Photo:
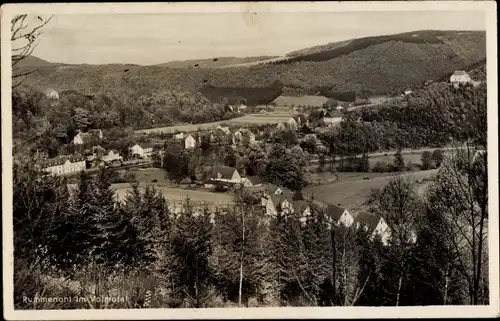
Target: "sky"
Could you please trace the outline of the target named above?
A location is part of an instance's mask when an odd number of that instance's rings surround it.
[[[164,63],[169,61],[219,57],[280,56],[297,49],[355,38],[430,29],[439,30],[486,30],[485,11],[396,12],[306,12],[294,13],[278,12],[252,13],[243,14],[238,12],[216,13],[121,14],[78,15],[72,14],[55,15],[49,24],[45,26],[38,45],[33,55],[51,62],[77,64],[82,63],[93,64],[126,63],[145,65]]]

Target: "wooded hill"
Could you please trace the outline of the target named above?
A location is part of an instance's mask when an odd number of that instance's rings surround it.
[[[320,88],[334,92],[354,91],[365,95],[374,94],[385,94],[403,90],[410,86],[417,86],[428,80],[442,78],[457,69],[462,69],[486,58],[485,32],[471,31],[416,31],[411,33],[389,36],[363,38],[341,43],[332,49],[297,55],[291,61],[266,64],[248,67],[210,68],[193,68],[185,69],[154,66],[120,65],[74,65],[42,64],[26,79],[25,84],[32,85],[42,90],[52,88],[58,91],[72,89],[87,93],[102,93],[133,96],[153,93],[159,90],[168,89],[196,92],[202,87],[219,88],[252,88],[273,87],[277,83],[284,86],[309,90]],[[220,90],[220,96],[226,95],[226,90]]]

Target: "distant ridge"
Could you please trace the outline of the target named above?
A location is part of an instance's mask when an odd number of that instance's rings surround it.
[[[226,67],[234,65],[257,62],[278,57],[276,56],[259,56],[257,57],[220,57],[201,59],[184,60],[182,61],[178,60],[160,64],[154,65],[157,66],[175,68],[215,68]]]

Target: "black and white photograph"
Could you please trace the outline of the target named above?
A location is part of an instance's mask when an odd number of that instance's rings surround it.
[[[108,3],[12,4],[2,5],[2,163],[4,307],[5,319],[160,318],[383,317],[453,316],[462,317],[499,316],[498,235],[498,132],[496,5],[494,1],[347,2]]]

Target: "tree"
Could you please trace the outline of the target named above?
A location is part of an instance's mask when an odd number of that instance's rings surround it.
[[[403,159],[401,147],[400,149],[399,147],[397,151],[395,154],[393,162],[395,170],[399,172],[403,171],[405,166],[404,157]]]
[[[90,114],[88,110],[83,108],[76,108],[75,110],[74,121],[76,128],[81,130],[85,130],[90,125],[89,114]]]
[[[453,266],[467,282],[468,301],[470,305],[487,304],[488,300],[487,268],[488,264],[488,200],[487,159],[486,151],[477,155],[474,160],[476,152],[473,147],[468,146],[464,149],[459,150],[445,157],[438,173],[436,182],[429,192],[428,199],[429,212],[441,218],[442,225],[445,229],[446,242],[452,250],[457,259],[452,261]]]
[[[306,185],[302,169],[297,162],[297,157],[280,145],[276,145],[270,152],[268,162],[266,169],[266,176],[270,182],[278,185],[282,185],[293,190],[299,190]]]
[[[430,152],[429,151],[425,151],[422,153],[421,160],[422,166],[422,170],[427,170],[432,168],[432,156]]]
[[[390,229],[390,237],[388,241],[389,247],[383,253],[387,270],[386,275],[386,292],[393,293],[395,297],[393,302],[398,307],[401,302],[401,296],[404,290],[407,279],[408,269],[408,263],[411,257],[416,237],[417,229],[422,210],[422,206],[421,201],[415,191],[415,183],[410,176],[394,175],[382,189],[372,191],[369,197],[370,210],[374,213],[379,214],[387,223]]]
[[[19,69],[17,65],[31,55],[37,46],[41,34],[41,30],[45,25],[49,23],[53,16],[48,17],[38,16],[40,15],[33,16],[26,14],[22,14],[20,15],[15,15],[11,22],[11,32],[12,54],[11,56],[13,73],[12,76],[13,80],[31,74],[34,70],[23,71],[20,67]],[[22,84],[22,81],[18,81],[13,81],[13,88],[17,87]]]
[[[431,159],[434,164],[434,165],[436,168],[440,167],[441,164],[444,158],[444,154],[442,150],[438,149],[437,149],[435,150],[434,150],[431,156]]]
[[[209,264],[209,260],[212,250],[210,241],[213,225],[210,221],[210,213],[206,207],[199,211],[193,207],[187,198],[176,224],[176,233],[173,241],[173,251],[175,258],[175,264],[174,268],[177,282],[176,293],[180,296],[188,299],[193,307],[198,308],[203,307],[208,299],[213,295],[210,285],[210,280],[212,277],[212,271]]]
[[[168,144],[165,150],[163,165],[167,173],[168,178],[172,180],[178,184],[184,179],[189,176],[189,159],[180,144],[176,143],[177,144]]]
[[[226,290],[230,300],[237,301],[240,307],[250,296],[258,294],[269,271],[262,254],[264,249],[262,245],[261,238],[265,231],[260,214],[259,208],[245,191],[240,189],[236,193],[236,203],[223,213],[218,213],[215,220],[214,254],[212,258],[212,265],[216,271],[216,276],[218,287]]]
[[[369,159],[367,154],[365,152],[365,155],[364,153],[359,161],[359,165],[358,170],[361,172],[369,172]]]

